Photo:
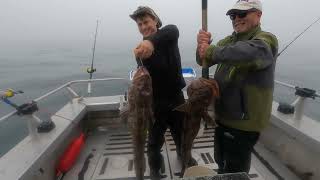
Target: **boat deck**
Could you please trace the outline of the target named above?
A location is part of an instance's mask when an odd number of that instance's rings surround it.
[[[86,145],[76,163],[73,169],[66,174],[63,179],[66,180],[76,179],[76,177],[80,180],[128,180],[135,179],[133,156],[132,152],[133,148],[130,135],[126,129],[122,127],[122,129],[98,131],[88,135]],[[271,162],[282,172],[273,171],[272,166],[270,170],[270,164],[261,159],[262,158],[255,153],[252,158],[252,165],[249,174],[250,179],[255,180],[275,180],[282,179],[299,180],[291,172],[277,162]],[[198,164],[207,167],[216,171],[218,167],[213,158],[213,141],[214,129],[210,128],[204,130],[203,135],[197,137],[194,142],[193,152],[193,157],[197,160]],[[164,158],[165,166],[162,170],[162,175],[163,179],[178,179],[180,174],[181,167],[176,155],[174,142],[169,131],[167,131],[165,135],[165,142],[161,151]],[[146,163],[147,166],[145,174],[145,179],[150,179],[148,163]],[[147,158],[146,153],[145,156]]]

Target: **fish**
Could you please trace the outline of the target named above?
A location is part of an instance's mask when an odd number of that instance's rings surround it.
[[[185,118],[183,124],[182,143],[181,145],[182,155],[181,159],[182,163],[181,176],[183,176],[185,169],[191,166],[197,165],[197,163],[192,157],[192,153],[191,153],[193,142],[197,135],[199,131],[200,125],[202,120],[206,123],[216,127],[217,125],[213,117],[215,115],[209,115],[208,108],[210,107],[211,113],[214,112],[214,104],[216,99],[219,98],[219,88],[218,84],[216,80],[212,79],[198,78],[200,79],[193,80],[187,88],[187,93],[188,97],[187,101],[183,104],[173,109],[177,111],[185,112]]]
[[[135,166],[136,179],[143,180],[146,167],[146,161],[144,156],[146,139],[148,131],[151,127],[154,122],[153,109],[152,111],[153,97],[152,80],[150,75],[148,71],[144,66],[140,66],[137,70],[133,77],[131,85],[128,91],[128,102],[127,111],[122,112],[127,119],[127,124],[133,140],[134,168]]]

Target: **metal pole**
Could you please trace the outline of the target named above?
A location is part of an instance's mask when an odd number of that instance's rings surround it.
[[[296,86],[286,83],[275,80],[273,81],[276,83],[282,85],[289,88],[295,89],[296,87]]]
[[[207,31],[208,30],[207,25],[208,25],[207,20],[208,19],[207,12],[207,0],[202,0],[202,29],[203,31]],[[204,60],[202,60],[202,77],[208,79],[209,79],[209,70],[208,63]]]

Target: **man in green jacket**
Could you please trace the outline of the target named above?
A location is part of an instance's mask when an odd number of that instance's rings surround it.
[[[260,27],[260,19],[262,15],[262,6],[260,0],[238,0],[236,4],[227,12],[231,19],[234,31],[231,35],[221,40],[215,45],[209,45],[211,38],[211,33],[200,30],[197,37],[198,46],[197,49],[197,62],[200,66],[204,60],[211,66],[217,64],[214,77],[219,84],[221,92],[221,98],[215,103],[216,113],[216,118],[219,125],[215,130],[214,153],[215,159],[219,167],[218,173],[249,172],[251,161],[251,153],[259,137],[261,130],[267,126],[271,115],[271,110],[273,98],[274,76],[275,67],[278,50],[278,42],[276,37],[271,33],[262,31]]]

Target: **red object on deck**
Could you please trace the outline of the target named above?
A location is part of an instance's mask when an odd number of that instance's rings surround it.
[[[70,170],[70,169],[74,164],[77,158],[80,153],[85,141],[84,133],[81,133],[79,137],[78,137],[72,141],[64,152],[59,161],[58,165],[56,169],[56,175],[58,176],[65,173]]]

